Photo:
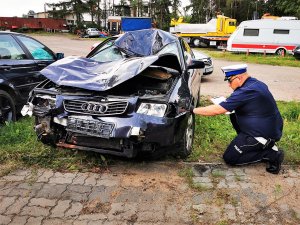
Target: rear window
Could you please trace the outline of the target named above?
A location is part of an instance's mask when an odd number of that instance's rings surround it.
[[[274,29],[273,33],[276,34],[289,34],[289,30],[281,29]]]
[[[242,35],[247,36],[259,36],[259,29],[244,29],[244,34]]]

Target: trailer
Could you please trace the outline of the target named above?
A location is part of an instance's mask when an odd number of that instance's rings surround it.
[[[108,26],[109,32],[111,35],[115,35],[119,34],[123,32],[136,30],[147,29],[151,28],[152,26],[152,19],[149,17],[129,17],[113,16],[109,16],[108,19]]]
[[[300,45],[300,20],[285,20],[261,19],[259,20],[255,20],[245,21],[241,23],[233,34],[229,37],[227,44],[227,50],[233,52],[247,52],[266,53],[270,53],[279,55],[283,55],[287,53],[292,54],[292,50],[298,45]]]
[[[175,34],[185,39],[190,45],[194,47],[207,46],[220,47],[225,46],[227,41],[231,34],[235,31],[236,27],[236,20],[219,14],[216,18],[211,19],[208,23],[204,24],[186,24],[182,23],[170,28],[170,32]]]

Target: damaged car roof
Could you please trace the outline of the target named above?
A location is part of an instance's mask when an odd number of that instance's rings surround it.
[[[139,74],[152,65],[167,67],[175,70],[181,73],[181,67],[177,57],[175,54],[169,53],[162,55],[155,55],[166,46],[171,43],[176,42],[176,38],[169,33],[160,30],[152,29],[146,29],[144,30],[134,31],[126,33],[114,41],[114,44],[121,52],[126,54],[126,57],[112,61],[100,62],[92,59],[72,56],[58,61],[42,70],[41,73],[50,80],[56,84],[59,85],[76,87],[89,90],[100,91],[104,91],[116,86],[121,83],[134,77]]]

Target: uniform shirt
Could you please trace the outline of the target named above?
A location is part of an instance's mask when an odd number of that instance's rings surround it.
[[[244,83],[241,87],[237,88],[226,101],[220,103],[221,106],[230,112],[235,110],[236,119],[241,132],[245,133],[254,137],[258,137],[271,138],[277,141],[281,138],[282,134],[283,122],[275,101],[266,84],[254,78],[249,77]]]

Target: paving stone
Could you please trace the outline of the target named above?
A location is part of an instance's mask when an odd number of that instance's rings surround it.
[[[90,173],[86,179],[84,185],[91,186],[95,186],[97,184],[97,180],[101,178],[100,177],[98,174],[94,174]]]
[[[9,225],[25,225],[27,221],[28,217],[29,216],[15,216],[12,221]]]
[[[43,217],[29,217],[27,221],[26,225],[41,225],[42,223],[42,221]]]
[[[12,190],[8,195],[9,196],[13,196],[30,197],[35,196],[38,191],[42,188],[42,184],[40,183],[36,183],[32,185],[30,185],[26,183],[22,183]]]
[[[64,191],[66,190],[67,186],[66,184],[45,184],[41,190],[39,191],[38,192],[36,196],[38,198],[56,199],[60,199],[61,196]]]
[[[166,207],[164,203],[162,202],[160,202],[160,204],[155,203],[157,202],[152,202],[153,201],[149,202],[142,202],[138,203],[138,211],[141,212],[149,211],[155,213],[153,212],[160,211],[164,211]]]
[[[48,216],[50,213],[50,208],[46,208],[37,206],[26,206],[22,209],[21,214],[22,215],[26,215],[38,217],[41,216]]]
[[[70,206],[71,201],[69,200],[60,200],[56,203],[58,204],[51,210],[51,214],[50,217],[63,217],[65,212]]]
[[[193,173],[195,177],[199,176],[202,177],[206,177],[210,176],[211,172],[211,170],[210,166],[206,165],[199,165],[197,164],[193,166],[192,169]]]
[[[205,204],[210,201],[211,201],[212,197],[211,193],[207,192],[203,192],[199,194],[195,194],[192,198],[192,204],[196,204],[194,205],[201,204]]]
[[[50,170],[45,170],[47,171],[44,171],[42,175],[38,177],[37,181],[35,182],[48,182],[50,178],[54,175],[54,172]]]
[[[211,183],[211,179],[208,177],[193,177],[193,182],[196,183]]]
[[[3,179],[3,180],[12,182],[17,181],[24,181],[26,177],[27,176],[21,176],[11,175],[7,175],[1,178]]]
[[[119,203],[128,202],[134,202],[134,203],[138,202],[140,197],[143,193],[144,192],[140,189],[135,188],[131,187],[128,187],[128,189],[124,190],[121,191],[117,197],[116,196],[115,202]]]
[[[149,211],[145,211],[143,212],[137,212],[137,222],[150,222],[155,223],[160,222],[165,220],[164,215],[164,211],[157,211],[156,210],[155,215],[154,217],[153,212]]]
[[[91,221],[96,220],[96,221],[101,220],[99,221],[104,220],[106,220],[108,218],[106,214],[102,213],[94,213],[92,214],[83,214],[79,216],[77,220],[87,220]]]
[[[16,188],[16,185],[17,187],[19,183],[17,182],[8,183],[5,181],[6,184],[5,187],[1,188],[0,195],[1,196],[7,196],[12,190]]]
[[[217,188],[221,189],[226,188],[228,188],[228,186],[225,181],[225,180],[222,179],[217,185]]]
[[[73,223],[73,225],[88,225],[88,224],[90,220],[75,220]],[[101,224],[100,222],[99,224]]]
[[[0,203],[0,214],[4,213],[7,209],[10,206],[15,202],[16,198],[17,197],[3,197],[1,202]]]
[[[27,176],[31,175],[32,174],[31,170],[25,169],[19,169],[15,171],[10,173],[9,175],[22,176],[26,177]]]
[[[233,205],[229,204],[225,204],[224,208],[225,210],[225,214],[228,219],[232,221],[236,221],[237,218],[236,217],[235,207]]]
[[[83,205],[79,202],[75,202],[71,203],[71,205],[70,209],[68,209],[65,213],[65,217],[78,216],[81,211],[83,207]]]
[[[116,189],[115,187],[108,187],[100,186],[96,186],[92,188],[92,191],[88,197],[88,200],[91,201],[95,199],[100,199],[101,203],[106,203],[111,201],[111,197],[113,193]]]
[[[68,189],[61,195],[61,199],[64,200],[81,201],[87,201],[88,199],[88,197],[91,192],[92,188],[91,186],[75,185],[70,185],[66,188]]]
[[[120,184],[120,182],[119,178],[115,179],[113,178],[111,179],[101,179],[97,180],[96,186],[103,186],[101,185],[109,187],[116,186]]]
[[[23,197],[19,197],[12,205],[7,208],[6,214],[10,215],[11,214],[19,214],[22,208],[27,204],[28,204],[30,198],[29,197],[25,198]]]
[[[112,203],[110,212],[108,214],[108,219],[111,220],[129,220],[133,217],[132,216],[136,215],[136,214],[138,210],[138,204],[136,203]]]
[[[74,173],[61,173],[57,172],[50,178],[49,179],[49,184],[71,184],[73,180],[76,176],[76,173],[72,174]]]
[[[88,224],[90,220],[75,220],[73,223],[73,225],[88,225]]]
[[[67,220],[56,218],[49,218],[51,219],[46,219],[43,221],[43,225],[72,225],[73,223],[73,221],[71,220]]]
[[[51,207],[56,205],[56,200],[49,199],[43,198],[32,198],[29,203],[28,205],[31,206],[36,206],[47,207]]]
[[[87,173],[77,173],[76,176],[73,181],[72,184],[75,185],[77,184],[82,185],[84,184],[86,179],[87,179],[88,175]]]
[[[12,218],[10,217],[12,216],[8,216],[0,215],[0,225],[6,225],[10,223]]]

